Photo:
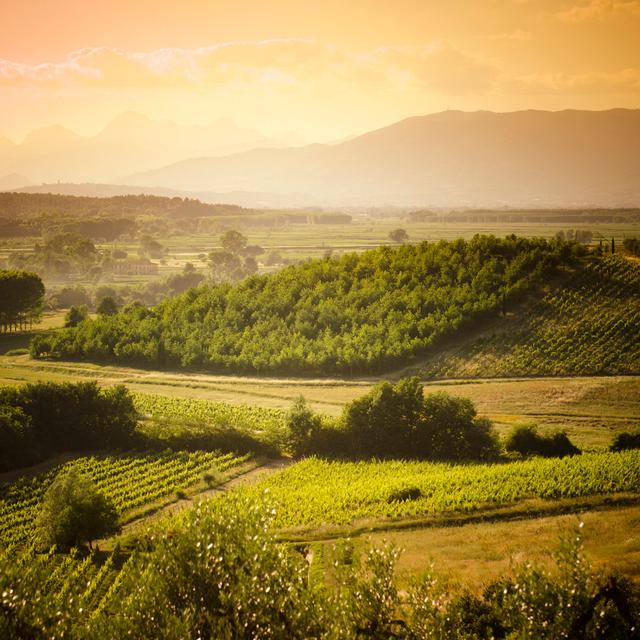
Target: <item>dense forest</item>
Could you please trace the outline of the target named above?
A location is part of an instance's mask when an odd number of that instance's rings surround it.
[[[317,260],[286,268],[275,275],[250,277],[236,285],[203,286],[168,299],[152,309],[137,307],[116,315],[85,320],[76,327],[51,336],[36,338],[32,344],[32,355],[40,357],[80,358],[101,361],[112,361],[157,367],[194,367],[217,371],[322,373],[335,372],[377,372],[409,361],[443,338],[473,325],[479,319],[504,312],[545,276],[584,250],[579,244],[511,237],[476,236],[470,241],[423,243]]]

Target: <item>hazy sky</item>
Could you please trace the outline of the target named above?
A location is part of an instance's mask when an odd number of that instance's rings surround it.
[[[179,0],[0,0],[0,133],[18,141],[32,128],[58,123],[85,134],[97,133],[108,120],[124,110],[136,110],[154,117],[201,124],[223,116],[231,116],[239,123],[273,135],[294,130],[310,141],[335,139],[387,124],[405,117],[447,109],[490,110],[640,107],[640,0],[299,0],[231,0],[227,1]]]

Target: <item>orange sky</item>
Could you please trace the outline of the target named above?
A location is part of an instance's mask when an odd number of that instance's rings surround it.
[[[384,125],[404,117],[451,108],[507,110],[530,108],[581,108],[640,107],[640,0],[394,0],[288,1],[116,0],[97,2],[87,0],[2,0],[0,7],[0,133],[18,142],[32,128],[58,123],[85,134],[95,133],[111,118],[124,110],[136,110],[157,118],[203,123],[225,115],[271,135],[293,130],[308,140],[330,140]]]

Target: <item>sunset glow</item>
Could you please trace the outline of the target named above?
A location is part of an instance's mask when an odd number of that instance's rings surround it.
[[[35,128],[59,124],[85,135],[95,134],[120,112],[131,110],[153,117],[185,123],[207,123],[221,117],[232,117],[239,125],[298,142],[331,141],[388,124],[404,117],[449,109],[490,110],[638,107],[640,102],[640,0],[503,0],[440,2],[425,0],[326,2],[259,1],[207,2],[199,0],[152,2],[145,0],[98,2],[71,0],[11,1],[0,4],[0,88],[2,121],[0,135],[17,142]]]

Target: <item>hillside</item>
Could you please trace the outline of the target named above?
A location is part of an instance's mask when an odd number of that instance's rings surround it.
[[[567,261],[578,245],[534,239],[477,236],[470,241],[411,244],[394,249],[389,247],[341,257],[314,260],[287,268],[274,275],[250,277],[236,285],[205,286],[168,299],[153,309],[134,308],[126,313],[86,321],[33,347],[38,355],[140,364],[153,367],[194,367],[220,372],[323,374],[331,372],[352,373],[373,373],[408,364],[444,337],[472,326],[475,322],[498,314],[505,303],[513,304],[557,266]]]
[[[606,256],[554,284],[541,299],[524,305],[507,318],[497,323],[481,337],[463,342],[462,346],[437,354],[420,372],[422,376],[453,378],[574,375],[628,374],[640,372],[640,266],[617,256]]]
[[[151,187],[160,186],[191,191],[253,191],[304,195],[308,204],[377,204],[463,206],[636,206],[640,200],[640,110],[613,109],[608,111],[523,111],[508,113],[450,111],[408,119],[338,144],[284,149],[257,149],[225,157],[199,157],[127,177],[126,183]]]

